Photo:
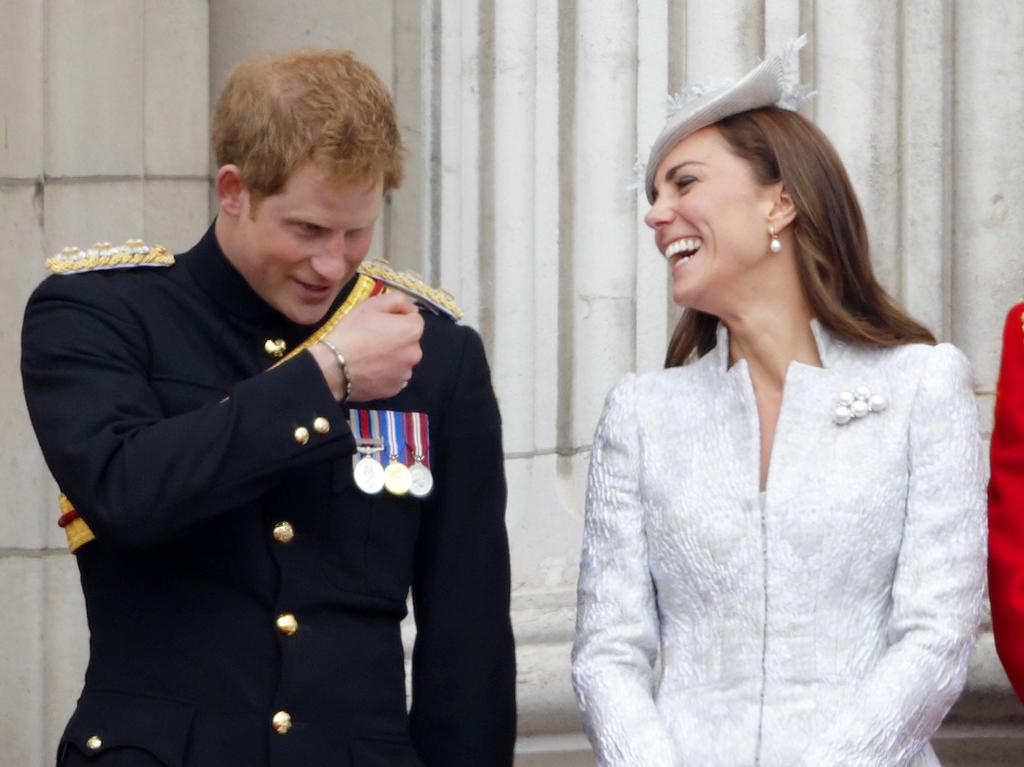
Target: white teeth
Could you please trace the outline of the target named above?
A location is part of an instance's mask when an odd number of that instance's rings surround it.
[[[670,244],[666,249],[664,254],[666,258],[670,258],[681,253],[692,253],[698,250],[702,246],[702,241],[698,238],[682,238]]]

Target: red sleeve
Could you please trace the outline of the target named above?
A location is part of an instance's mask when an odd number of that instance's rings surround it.
[[[1020,303],[1008,313],[1004,329],[1002,354],[995,409],[995,422],[991,445],[991,477],[989,487],[989,590],[992,608],[993,627],[997,651],[1017,695],[1024,701],[1024,325],[1024,303]]]

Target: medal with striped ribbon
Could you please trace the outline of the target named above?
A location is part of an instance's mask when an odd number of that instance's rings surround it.
[[[422,498],[430,494],[433,487],[433,476],[429,466],[429,439],[428,416],[424,413],[410,412],[404,414],[406,419],[406,434],[412,436],[412,444],[413,462],[409,469],[411,477],[410,493],[415,497]]]
[[[356,441],[357,456],[353,456],[353,476],[356,486],[365,493],[372,495],[379,493],[385,487],[385,471],[378,457],[384,451],[384,445],[380,435],[380,427],[379,414],[375,411],[352,409],[351,414],[351,428]]]
[[[384,487],[389,493],[399,496],[409,493],[412,481],[410,470],[401,459],[404,452],[405,434],[403,429],[399,430],[396,423],[398,419],[395,411],[382,411],[387,429],[386,440],[389,461],[384,471]]]

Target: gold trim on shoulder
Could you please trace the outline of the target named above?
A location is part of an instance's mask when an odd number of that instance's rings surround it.
[[[73,246],[65,247],[56,255],[45,261],[45,266],[54,274],[65,275],[91,271],[148,266],[164,267],[174,265],[175,256],[161,246],[150,247],[141,240],[131,238],[122,245],[115,246],[105,242],[96,243],[91,248],[83,249]]]
[[[411,296],[415,300],[419,301],[457,321],[464,315],[455,302],[454,297],[447,291],[429,286],[421,276],[411,271],[399,271],[384,260],[363,261],[357,272],[367,275]]]

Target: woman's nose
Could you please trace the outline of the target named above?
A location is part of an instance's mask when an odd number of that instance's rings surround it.
[[[666,205],[658,205],[657,201],[648,211],[644,217],[644,221],[646,225],[655,230],[659,227],[670,222],[674,215],[670,207]]]

